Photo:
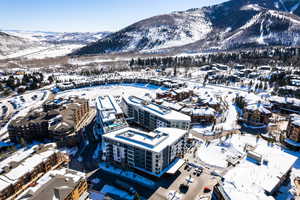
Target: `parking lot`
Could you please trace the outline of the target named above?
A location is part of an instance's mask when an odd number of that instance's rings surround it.
[[[205,169],[202,169],[185,164],[178,170],[177,174],[179,174],[175,180],[167,187],[159,187],[155,192],[150,198],[152,200],[176,199],[187,200],[198,198],[206,196],[209,197],[213,187],[217,182],[218,178],[209,174],[211,173]]]

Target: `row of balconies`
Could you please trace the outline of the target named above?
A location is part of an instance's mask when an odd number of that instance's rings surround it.
[[[11,185],[0,192],[0,200],[7,200],[5,199],[11,198],[11,196],[15,195],[23,191],[29,186],[26,185],[33,181],[37,178],[40,176],[38,175],[44,174],[47,172],[56,165],[63,161],[64,161],[64,157],[60,153],[56,153],[51,156],[45,161],[41,163],[37,166],[30,172],[25,175],[18,180],[15,184]]]

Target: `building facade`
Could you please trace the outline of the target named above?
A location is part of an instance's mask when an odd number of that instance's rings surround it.
[[[287,131],[287,138],[288,138],[296,142],[300,142],[300,115],[292,114],[290,117],[288,124]]]
[[[244,112],[243,117],[246,122],[252,125],[264,125],[268,124],[272,115],[271,111],[270,111],[266,108],[260,103],[256,103],[247,106],[244,108]]]
[[[126,128],[103,135],[103,139],[104,155],[103,159],[108,162],[117,163],[127,167],[134,168],[155,176],[160,176],[164,173],[166,168],[178,157],[182,156],[185,151],[186,147],[187,131],[175,128],[159,128],[151,132],[146,132],[131,128]]]
[[[160,127],[170,127],[182,129],[186,130],[189,128],[191,117],[182,113],[173,110],[167,107],[150,102],[134,96],[128,97],[123,97],[122,101],[121,106],[125,114],[132,122],[137,124],[148,130],[153,130]]]
[[[59,167],[68,161],[68,156],[56,150],[52,143],[51,145],[39,146],[35,146],[31,148],[27,149],[22,149],[18,151],[6,159],[0,162],[0,171],[1,169],[0,178],[0,199],[3,200],[10,199],[14,199],[22,192],[44,174],[51,170]]]
[[[122,110],[118,104],[113,96],[109,95],[105,95],[103,96],[99,96],[96,101],[97,115],[97,121],[98,129],[100,129],[100,133],[101,135],[119,129],[121,129],[128,126],[128,125],[125,119],[124,114]]]
[[[185,99],[189,98],[193,96],[193,90],[191,89],[171,89],[173,90],[164,91],[160,91],[156,93],[156,97],[157,99],[161,99],[164,98],[164,99],[172,101],[173,100],[177,101],[181,101]]]
[[[191,113],[192,123],[210,124],[211,123],[215,122],[216,118],[216,112],[213,108],[205,107],[200,107],[202,108],[197,108],[193,109]]]
[[[48,138],[58,140],[63,140],[70,136],[75,138],[77,137],[75,133],[77,128],[80,126],[82,121],[88,117],[89,111],[89,105],[88,100],[76,98],[71,98],[66,100],[55,100],[48,102],[43,106],[44,110],[42,111],[36,110],[27,114],[27,115],[23,117],[19,117],[11,122],[8,127],[9,136],[11,140],[16,143],[20,142],[22,137],[25,141],[42,140]]]

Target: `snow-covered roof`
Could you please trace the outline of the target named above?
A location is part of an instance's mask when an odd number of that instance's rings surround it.
[[[189,121],[191,120],[190,116],[186,115],[176,111],[172,110],[167,107],[149,102],[145,103],[144,103],[143,99],[133,96],[127,97],[129,96],[125,96],[124,95],[123,100],[130,105],[137,107],[150,113],[154,115],[162,118],[166,120],[173,121]]]
[[[113,96],[109,95],[104,95],[106,96],[99,96],[97,99],[97,104],[96,102],[97,107],[97,111],[98,111],[101,117],[103,122],[115,120],[116,119],[116,115],[124,113],[123,112],[122,110],[115,100]]]
[[[177,103],[171,103],[164,101],[163,101],[162,105],[170,108],[174,110],[178,110],[177,111],[183,108],[184,107]]]
[[[58,151],[58,150],[55,149],[55,145],[50,144],[52,145],[47,145],[43,151],[35,151],[37,150],[35,149],[40,147],[37,145],[30,147],[32,148],[27,149],[23,148],[19,150],[9,157],[1,162],[0,165],[0,170],[3,172],[0,176],[0,191],[1,191],[6,188],[10,185],[15,183],[23,176],[27,173],[30,172],[37,166],[52,155]],[[4,171],[8,169],[10,170],[8,171]]]
[[[290,119],[292,124],[296,126],[300,126],[300,115],[295,114],[291,114],[293,115],[290,115]]]
[[[213,108],[207,107],[201,107],[203,108],[199,108],[193,109],[192,114],[194,116],[214,116],[215,114],[215,110]]]
[[[247,110],[254,111],[259,111],[260,113],[267,114],[271,114],[271,111],[270,111],[264,107],[261,103],[254,103],[256,104],[251,104],[246,107]]]
[[[163,149],[179,140],[181,138],[186,134],[186,131],[181,129],[173,128],[159,128],[155,130],[152,132],[147,132],[128,127],[123,129],[122,129],[105,134],[103,137],[106,138],[126,144],[140,148],[155,152],[161,152]]]
[[[291,104],[296,106],[300,106],[300,100],[295,98],[282,97],[276,96],[271,96],[269,100],[273,102],[284,104]]]
[[[241,163],[227,172],[225,176],[224,187],[225,192],[229,195],[232,200],[247,199],[247,200],[268,199],[265,194],[265,191],[271,193],[275,191],[273,191],[280,182],[282,177],[290,170],[298,158],[283,151],[279,148],[273,148],[269,146],[265,145],[258,145],[255,152],[261,155],[268,162],[259,165],[246,159],[241,161]]]
[[[31,187],[23,192],[19,197],[18,199],[22,199],[23,200],[28,199],[32,200],[44,198],[47,199],[54,199],[54,189],[57,188],[62,187],[66,187],[70,188],[70,191],[72,191],[72,187],[74,187],[78,184],[80,180],[85,178],[85,174],[81,172],[72,170],[67,168],[61,168],[63,169],[52,170],[48,172],[44,175],[37,181],[35,186]],[[59,180],[63,179],[63,181]]]

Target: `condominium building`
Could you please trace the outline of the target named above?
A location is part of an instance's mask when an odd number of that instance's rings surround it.
[[[123,128],[128,126],[128,125],[124,117],[124,114],[122,110],[118,104],[113,96],[109,95],[103,95],[105,96],[100,96],[96,99],[97,117],[97,121],[98,127],[101,131],[101,134],[103,134]]]
[[[85,175],[84,173],[66,168],[60,168],[62,169],[53,170],[48,172],[37,181],[34,185],[23,192],[17,199],[20,200],[46,200],[50,199],[65,200],[84,200],[88,198],[89,194],[87,191],[88,187]]]
[[[9,157],[0,162],[0,200],[14,199],[21,193],[42,176],[42,175],[51,170],[59,167],[63,164],[68,161],[68,156],[58,151],[53,143],[46,145],[37,145],[30,148],[24,148],[19,150]]]
[[[189,98],[193,96],[193,91],[194,90],[185,88],[186,89],[174,89],[166,91],[160,91],[156,93],[156,97],[157,99],[161,99],[164,98],[164,99],[172,101],[173,100],[177,101],[181,101],[185,99]]]
[[[271,111],[264,107],[264,105],[260,103],[255,103],[253,104],[248,105],[244,108],[244,112],[243,117],[249,124],[258,125],[268,124],[272,115]]]
[[[158,128],[151,132],[147,132],[127,127],[119,130],[108,133],[103,135],[103,145],[104,155],[103,159],[108,162],[115,162],[119,164],[134,168],[155,176],[160,176],[165,173],[169,166],[174,161],[176,157],[180,156],[184,153],[186,146],[187,131],[175,128]]]
[[[13,142],[20,142],[21,138],[22,138],[28,141],[37,140],[42,140],[46,138],[54,139],[59,141],[67,139],[70,140],[77,137],[75,133],[77,128],[81,125],[82,121],[87,118],[89,111],[89,105],[88,100],[76,98],[71,98],[65,100],[59,99],[48,102],[43,106],[44,110],[37,109],[29,113],[25,116],[19,117],[11,122],[8,127],[8,130],[10,138]]]
[[[165,106],[156,104],[146,100],[133,96],[126,96],[122,98],[121,106],[126,116],[133,122],[149,130],[153,130],[160,127],[171,127],[178,128],[186,130],[189,128],[191,117],[179,112],[173,110]]]
[[[207,107],[200,107],[202,108],[197,108],[193,109],[191,113],[192,123],[205,123],[205,124],[209,123],[213,123],[216,119],[216,112],[213,108]]]

